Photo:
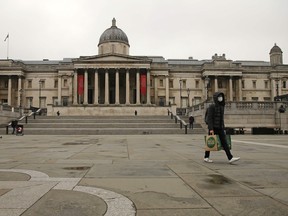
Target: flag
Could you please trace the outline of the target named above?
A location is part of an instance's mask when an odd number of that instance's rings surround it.
[[[4,40],[5,42],[9,37],[9,32]]]

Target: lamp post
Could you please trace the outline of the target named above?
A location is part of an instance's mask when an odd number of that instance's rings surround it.
[[[182,79],[179,80],[180,88],[180,108],[182,108]]]
[[[41,101],[41,92],[42,82],[43,81],[39,80],[39,107],[40,109]]]
[[[22,115],[22,99],[23,89],[20,89],[19,92],[19,112],[21,118]]]
[[[209,97],[208,96],[208,87],[210,80],[210,78],[209,77],[205,77],[206,89],[206,99],[207,101]]]
[[[190,96],[189,98],[190,94],[190,90],[191,89],[187,88],[188,102],[188,109],[190,106]]]

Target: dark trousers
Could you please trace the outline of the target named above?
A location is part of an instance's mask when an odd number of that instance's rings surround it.
[[[190,129],[193,129],[193,123],[190,123]]]
[[[224,150],[229,161],[230,160],[234,157],[233,156],[230,151],[229,147],[226,140],[226,135],[224,129],[220,129],[214,128],[214,133],[215,135],[219,135],[220,140]],[[210,154],[210,151],[205,151],[205,155],[204,158],[209,158]]]

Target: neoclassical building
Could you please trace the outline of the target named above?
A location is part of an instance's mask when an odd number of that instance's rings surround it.
[[[112,26],[104,31],[99,40],[98,47],[98,54],[93,56],[81,56],[77,58],[67,58],[57,61],[45,59],[38,61],[27,61],[8,59],[0,59],[0,103],[16,107],[21,106],[27,108],[31,106],[44,108],[51,107],[71,108],[88,107],[95,109],[99,107],[120,107],[124,110],[128,107],[164,107],[168,106],[182,108],[194,105],[209,99],[215,91],[223,91],[228,101],[273,101],[275,96],[288,94],[288,65],[283,64],[282,50],[275,44],[269,52],[270,62],[260,61],[235,61],[226,59],[225,54],[219,55],[215,54],[210,60],[197,60],[190,57],[186,59],[166,59],[161,56],[133,56],[129,55],[130,44],[127,36],[121,29],[116,26],[116,20],[112,19]]]

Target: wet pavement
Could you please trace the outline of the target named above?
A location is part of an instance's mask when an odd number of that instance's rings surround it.
[[[240,156],[241,160],[232,165],[228,163],[228,159],[223,151],[211,153],[211,158],[215,163],[203,163],[204,145],[204,135],[180,135],[56,135],[26,135],[22,136],[8,135],[2,135],[0,142],[0,216],[80,216],[100,215],[111,216],[160,216],[175,215],[179,216],[196,215],[288,215],[288,148],[287,135],[232,135],[232,152],[234,156]]]

